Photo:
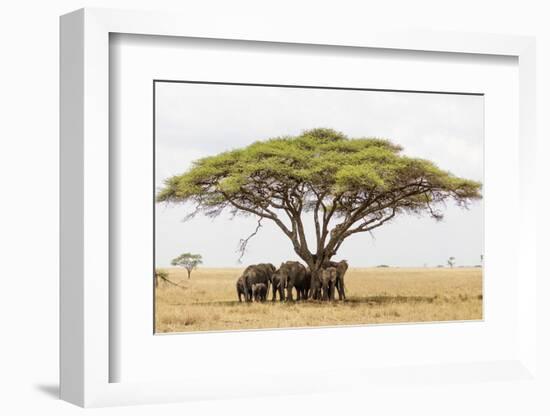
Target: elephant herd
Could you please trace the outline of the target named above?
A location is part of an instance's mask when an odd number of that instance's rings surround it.
[[[243,299],[248,302],[256,301],[261,302],[266,301],[271,288],[272,301],[276,301],[278,295],[280,301],[294,301],[293,289],[296,293],[296,300],[334,300],[336,290],[340,300],[345,300],[345,290],[344,277],[349,264],[343,260],[339,262],[328,261],[317,273],[312,273],[310,269],[296,261],[287,261],[281,264],[278,270],[272,263],[264,263],[248,266],[236,282],[236,287],[239,303]]]

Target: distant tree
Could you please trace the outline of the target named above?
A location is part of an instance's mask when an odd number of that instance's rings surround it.
[[[456,262],[456,261],[455,257],[451,256],[447,261],[447,265],[448,264],[450,268],[453,268]]]
[[[172,260],[171,264],[174,266],[179,266],[187,269],[188,279],[190,279],[191,273],[194,269],[198,267],[198,265],[202,264],[202,257],[200,254],[184,253]]]

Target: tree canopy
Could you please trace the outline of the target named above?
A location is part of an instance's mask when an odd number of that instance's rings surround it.
[[[464,207],[471,201],[481,198],[481,183],[458,177],[437,167],[433,162],[424,159],[408,157],[402,154],[402,148],[386,139],[374,138],[349,138],[333,129],[320,128],[306,131],[297,136],[279,137],[253,143],[246,147],[232,150],[197,160],[187,172],[168,178],[156,197],[159,202],[191,202],[196,206],[191,216],[200,212],[214,217],[228,208],[233,214],[256,215],[260,222],[265,219],[273,221],[291,241],[295,251],[310,267],[317,268],[333,256],[346,238],[355,233],[370,231],[385,224],[400,213],[426,213],[437,219],[442,219],[441,204],[449,199]],[[304,213],[313,212],[316,247],[308,247],[304,227]]]

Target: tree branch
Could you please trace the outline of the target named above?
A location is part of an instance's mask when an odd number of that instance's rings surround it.
[[[346,231],[335,246],[334,248],[334,252],[337,252],[343,242],[348,237],[353,234],[361,232],[370,232],[375,229],[381,226],[395,217],[397,210],[396,208],[393,208],[391,214],[385,218],[379,219],[375,219],[368,221],[353,229]]]
[[[180,285],[174,282],[173,282],[167,278],[162,276],[156,276],[156,277],[161,279],[167,283],[171,284],[172,285],[180,288],[186,291],[187,287]]]
[[[239,256],[238,261],[240,264],[245,252],[248,244],[251,238],[252,238],[257,234],[259,230],[262,226],[261,222],[263,219],[261,216],[258,220],[257,225],[254,231],[247,238],[239,240],[238,252],[240,252],[240,256]]]
[[[277,216],[276,214],[269,210],[263,207],[260,208],[265,212],[255,210],[255,209],[248,207],[237,202],[228,195],[222,192],[222,195],[226,198],[228,202],[236,208],[249,213],[274,221],[289,238],[292,238],[292,233]]]

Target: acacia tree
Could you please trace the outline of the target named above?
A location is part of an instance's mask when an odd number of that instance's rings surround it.
[[[456,259],[454,259],[456,258],[452,256],[447,260],[447,264],[448,264],[450,268],[453,268],[455,264]]]
[[[183,267],[187,270],[188,278],[190,280],[191,272],[200,264],[202,264],[202,257],[200,254],[184,253],[172,260],[171,263],[174,266],[178,266]]]
[[[470,201],[480,198],[481,183],[461,178],[442,170],[428,160],[403,156],[401,147],[387,140],[375,138],[349,138],[334,130],[321,128],[307,131],[295,137],[280,137],[254,143],[244,148],[229,151],[197,160],[187,172],[169,178],[157,195],[157,201],[180,203],[191,202],[195,208],[188,218],[200,212],[210,216],[216,216],[226,209],[234,214],[251,215],[258,217],[258,226],[252,235],[242,241],[241,248],[243,253],[250,237],[257,233],[263,220],[272,221],[289,239],[296,253],[316,274],[337,252],[345,240],[354,234],[372,231],[404,213],[426,213],[437,220],[442,219],[441,204],[447,200],[454,200],[459,206],[467,207]],[[314,221],[315,241],[310,247],[306,238],[305,220]]]

